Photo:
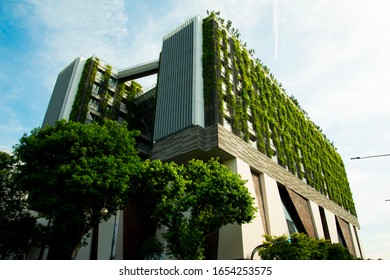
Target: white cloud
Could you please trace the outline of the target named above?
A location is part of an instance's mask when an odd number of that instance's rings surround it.
[[[124,41],[128,36],[128,31],[126,25],[128,20],[124,8],[124,3],[122,0],[110,1],[94,1],[90,0],[78,1],[45,1],[31,0],[26,4],[20,6],[20,10],[28,19],[30,25],[30,29],[37,42],[38,50],[35,62],[46,68],[48,72],[53,71],[57,71],[62,68],[77,56],[80,55],[89,56],[95,54],[102,57],[107,60],[118,60],[119,54],[119,49],[125,47]]]
[[[387,74],[387,65],[390,60],[390,40],[384,40],[388,35],[387,28],[388,24],[383,24],[386,17],[386,9],[379,5],[383,1],[374,1],[367,5],[363,2],[349,1],[344,0],[336,2],[328,1],[317,1],[310,5],[300,2],[288,3],[281,0],[280,7],[284,20],[280,25],[281,40],[279,52],[280,60],[277,65],[277,72],[281,72],[281,76],[276,73],[276,77],[285,85],[287,92],[297,97],[303,107],[313,119],[331,126],[338,122],[349,122],[369,118],[389,117],[388,104],[390,100],[390,96],[386,93],[389,86]]]

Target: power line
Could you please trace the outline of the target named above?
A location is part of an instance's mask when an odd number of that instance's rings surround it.
[[[375,155],[371,156],[359,157],[360,156],[356,157],[351,158],[351,160],[362,159],[372,158],[379,157],[390,156],[390,154],[384,154],[380,155]]]

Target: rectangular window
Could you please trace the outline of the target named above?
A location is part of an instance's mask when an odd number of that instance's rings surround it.
[[[101,80],[104,74],[102,74],[104,73],[100,71],[102,70],[98,70],[96,73],[96,78],[100,80]]]
[[[91,118],[94,122],[98,122],[99,120],[99,116],[93,113],[90,113]]]
[[[99,85],[98,85],[94,83],[92,87],[92,92],[97,95],[98,95],[99,91],[99,87],[100,89]]]
[[[225,93],[226,93],[226,85],[223,81],[221,84],[222,91]]]
[[[96,98],[94,97],[92,97],[90,103],[91,108],[92,108],[96,110],[98,110],[100,101]]]
[[[226,117],[225,116],[223,127],[230,132],[232,132],[232,129],[231,122],[230,118]]]
[[[225,76],[225,67],[223,66],[221,66],[221,74],[224,78]]]
[[[112,77],[110,77],[109,80],[109,86],[115,88],[117,83],[117,81]]]

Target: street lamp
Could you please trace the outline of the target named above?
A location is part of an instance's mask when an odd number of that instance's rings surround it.
[[[108,210],[106,207],[103,207],[100,211],[100,213],[103,217],[107,215],[109,211]]]
[[[351,158],[351,160],[361,159],[365,159],[370,158],[379,157],[390,156],[390,154],[383,154],[379,155],[375,155],[371,156],[359,157],[360,156]],[[386,199],[385,201],[390,201],[390,199]]]
[[[376,155],[361,157],[360,156],[351,158],[351,160],[362,159],[372,158],[379,157],[390,156],[390,154],[383,154],[381,155]]]

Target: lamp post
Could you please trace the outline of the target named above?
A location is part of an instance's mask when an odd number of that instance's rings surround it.
[[[106,206],[110,207],[111,209],[112,207],[115,212],[113,215],[114,215],[114,224],[112,238],[110,254],[110,260],[116,259],[115,258],[115,250],[114,252],[116,242],[117,232],[117,211],[121,209],[105,203],[107,202],[105,200],[103,208],[100,211],[100,212],[103,218],[105,216],[109,213],[109,211]]]

